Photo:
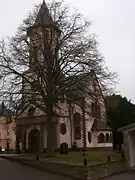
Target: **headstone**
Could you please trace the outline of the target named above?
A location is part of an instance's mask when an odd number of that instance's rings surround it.
[[[39,156],[37,154],[36,159],[36,161],[39,161]]]
[[[60,146],[60,154],[68,154],[68,144],[66,143],[62,143]]]

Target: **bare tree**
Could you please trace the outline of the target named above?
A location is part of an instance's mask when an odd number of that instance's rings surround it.
[[[52,1],[47,7],[45,2],[40,5],[35,7],[33,11],[29,13],[28,17],[23,22],[18,29],[17,33],[13,37],[6,40],[1,40],[0,47],[0,66],[1,96],[7,100],[14,102],[17,107],[22,107],[17,112],[23,112],[31,104],[33,104],[40,109],[46,114],[47,129],[48,133],[47,146],[48,151],[51,152],[54,147],[55,135],[54,137],[55,115],[56,115],[55,108],[59,106],[58,100],[64,96],[70,101],[82,102],[85,93],[93,94],[89,91],[85,92],[84,86],[89,80],[90,72],[94,70],[102,87],[106,87],[107,83],[112,81],[114,77],[113,73],[109,72],[105,64],[103,56],[99,53],[96,40],[94,35],[90,34],[89,31],[90,22],[83,17],[77,10],[72,10],[62,2],[58,2]]]

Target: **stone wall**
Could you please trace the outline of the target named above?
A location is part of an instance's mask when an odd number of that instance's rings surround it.
[[[93,166],[89,166],[87,172],[87,180],[98,180],[108,176],[112,175],[116,173],[121,172],[125,170],[126,170],[126,165],[124,161],[118,161],[120,162],[116,162],[106,163],[100,164]]]

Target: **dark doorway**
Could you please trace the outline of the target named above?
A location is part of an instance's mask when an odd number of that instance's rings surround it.
[[[37,129],[33,129],[29,134],[29,152],[34,153],[35,153],[39,152],[40,142],[40,131]]]

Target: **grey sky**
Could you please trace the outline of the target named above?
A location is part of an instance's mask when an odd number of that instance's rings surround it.
[[[135,0],[65,0],[65,2],[78,9],[87,17],[92,21],[91,31],[95,33],[98,37],[98,41],[100,45],[100,49],[106,59],[106,62],[111,71],[116,71],[119,75],[119,83],[117,86],[117,90],[123,95],[135,102],[135,82],[134,77],[135,73],[134,69],[135,69],[135,26]],[[25,0],[21,1],[15,0],[10,1],[8,0],[3,0],[5,1],[0,0],[0,37],[12,35],[16,30],[18,26],[30,10],[32,9],[33,5],[42,2],[42,0]]]

